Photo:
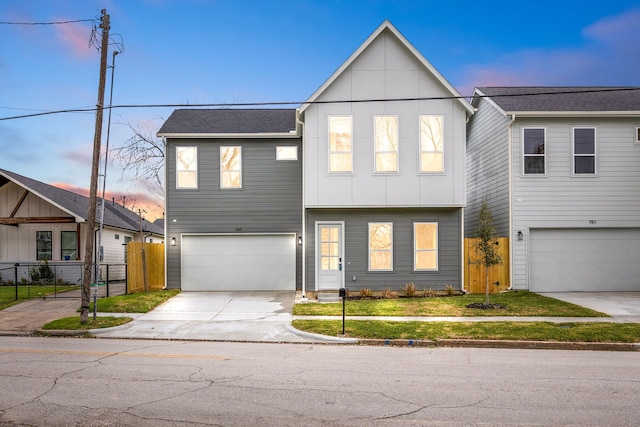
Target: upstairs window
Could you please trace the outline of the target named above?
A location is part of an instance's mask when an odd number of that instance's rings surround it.
[[[545,148],[546,132],[544,128],[525,128],[523,131],[524,174],[531,175],[543,175],[546,173],[545,162]]]
[[[276,161],[293,161],[298,160],[298,146],[276,146]]]
[[[369,271],[393,271],[393,227],[392,223],[369,223]]]
[[[52,231],[36,231],[36,251],[37,249],[36,259],[39,261],[48,260],[52,260]]]
[[[221,189],[238,189],[242,188],[242,150],[240,146],[220,146],[220,161],[221,183]]]
[[[419,115],[420,131],[420,173],[443,172],[443,117],[431,115]]]
[[[348,173],[353,172],[353,145],[352,116],[329,116],[329,173]]]
[[[574,174],[595,174],[595,128],[574,128],[573,142],[574,168]]]
[[[437,223],[414,223],[414,270],[419,271],[438,270],[438,227]]]
[[[198,180],[197,173],[197,168],[198,158],[197,147],[193,146],[180,146],[176,148],[176,189],[196,189]]]
[[[375,156],[375,173],[381,173],[398,172],[398,116],[374,116],[374,134]]]
[[[77,244],[77,231],[61,231],[61,259],[78,259]]]

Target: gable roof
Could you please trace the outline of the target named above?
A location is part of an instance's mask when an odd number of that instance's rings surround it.
[[[217,136],[232,137],[297,137],[296,109],[176,109],[169,117],[158,132],[157,136],[174,137],[178,136],[185,137],[213,137]]]
[[[4,169],[0,169],[0,187],[12,182],[52,204],[75,218],[76,222],[87,222],[89,198],[63,189],[58,188]],[[139,219],[136,213],[118,204],[107,201],[105,205],[104,220],[104,225],[112,227],[136,232],[139,231]],[[164,235],[164,229],[157,225],[146,220],[143,220],[142,227],[144,232],[150,232],[159,235]],[[97,206],[99,210],[102,199],[97,198]]]
[[[310,104],[317,100],[320,95],[346,70],[364,50],[372,44],[377,37],[385,31],[391,32],[414,56],[446,89],[450,93],[452,97],[457,97],[459,101],[468,112],[469,114],[473,114],[474,110],[470,103],[460,95],[460,94],[435,68],[391,23],[389,20],[385,20],[358,48],[303,104],[300,108],[300,113],[302,113],[308,108]]]
[[[482,97],[488,98],[499,109],[505,114],[536,115],[606,115],[635,116],[640,115],[640,87],[615,87],[592,86],[588,87],[477,87],[474,93],[473,105],[477,105],[478,100]]]

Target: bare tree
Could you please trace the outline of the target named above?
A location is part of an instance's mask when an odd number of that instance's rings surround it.
[[[133,134],[124,144],[111,150],[112,157],[115,162],[122,167],[122,177],[128,173],[132,174],[136,182],[144,187],[151,193],[164,199],[163,173],[164,163],[164,145],[161,139],[157,138],[154,131],[151,126],[135,126],[130,123],[127,123]]]
[[[476,249],[478,250],[480,258],[478,263],[485,266],[485,304],[489,306],[489,272],[491,267],[502,263],[502,258],[497,249],[498,239],[498,234],[494,225],[491,211],[485,198],[482,204],[478,218],[478,223],[476,228],[476,232],[479,239],[476,244]]]

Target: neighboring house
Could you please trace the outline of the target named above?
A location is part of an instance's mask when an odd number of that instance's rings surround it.
[[[386,20],[299,109],[273,109],[175,110],[157,134],[166,140],[166,187],[167,287],[188,290],[273,290],[334,291],[342,287],[398,290],[410,281],[422,289],[462,288],[463,212],[466,201],[465,174],[466,121],[473,113],[472,107],[390,23]]]
[[[4,280],[14,278],[14,272],[3,270],[19,262],[22,266],[36,265],[46,260],[59,278],[75,284],[82,276],[82,266],[87,228],[88,198],[17,174],[0,168],[0,267]],[[102,244],[103,250],[102,264],[126,264],[126,243],[133,241],[140,241],[140,221],[137,214],[113,202],[107,202],[104,207],[104,220]],[[163,228],[142,219],[142,226],[144,237],[147,242],[161,242],[163,238]],[[100,199],[98,199],[96,233],[98,237],[101,211]],[[120,268],[121,273],[125,270]]]
[[[640,291],[640,90],[635,88],[587,87],[483,87],[476,90],[471,104],[477,109],[468,126],[467,156],[468,206],[465,215],[466,236],[473,236],[479,209],[483,199],[487,200],[499,233],[510,238],[511,288],[543,292],[566,291]]]

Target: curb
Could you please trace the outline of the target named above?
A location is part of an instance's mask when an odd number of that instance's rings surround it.
[[[429,340],[383,339],[361,339],[357,342],[362,345],[379,346],[408,347],[433,347],[466,348],[485,348],[508,349],[529,349],[552,350],[578,350],[601,351],[640,351],[640,343],[609,343],[587,342],[568,342],[546,341],[521,341],[499,340],[476,340],[454,339],[442,339],[434,341]]]

